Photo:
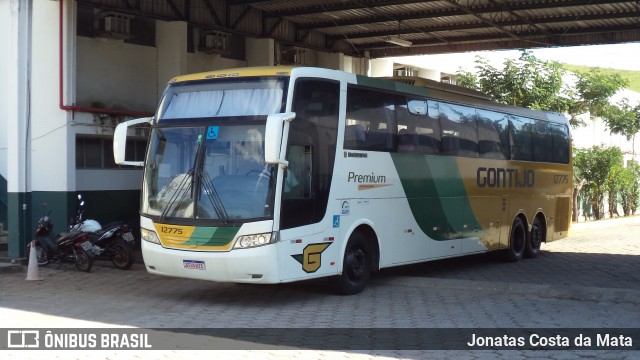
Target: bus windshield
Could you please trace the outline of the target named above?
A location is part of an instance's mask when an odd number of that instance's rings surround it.
[[[142,213],[163,218],[196,219],[210,220],[224,224],[248,219],[267,218],[272,217],[274,167],[264,162],[264,125],[229,125],[225,126],[159,127],[152,130],[145,172],[142,199]]]
[[[142,193],[141,213],[163,219],[190,219],[207,220],[216,225],[271,218],[275,183],[275,167],[264,162],[264,138],[267,115],[282,111],[286,81],[256,78],[252,79],[228,79],[182,84],[171,84],[166,92],[150,135]]]

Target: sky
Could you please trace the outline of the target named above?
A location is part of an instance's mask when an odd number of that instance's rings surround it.
[[[540,59],[559,62],[574,65],[582,65],[625,70],[633,70],[640,71],[640,43],[624,43],[626,44],[600,45],[532,49],[533,55]],[[506,57],[518,58],[521,53],[517,50],[472,52],[453,54],[432,55],[392,58],[394,62],[418,66],[425,68],[436,68],[443,72],[454,73],[461,67],[469,71],[474,70],[476,54],[501,66]]]

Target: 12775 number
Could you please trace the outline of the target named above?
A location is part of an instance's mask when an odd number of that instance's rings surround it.
[[[183,233],[182,228],[172,227],[165,226],[161,226],[160,231],[165,234],[182,235]]]

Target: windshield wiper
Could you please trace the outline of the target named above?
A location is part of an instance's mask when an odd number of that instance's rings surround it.
[[[187,194],[190,192],[192,193],[193,175],[193,171],[191,170],[187,173],[186,173],[176,188],[174,193],[171,196],[167,204],[164,208],[161,215],[161,220],[163,222],[176,202],[181,203],[187,198]],[[191,186],[191,189],[184,189],[187,186]],[[188,192],[187,190],[192,190]]]
[[[228,224],[228,215],[226,211],[225,207],[220,197],[215,188],[215,186],[207,173],[203,173],[200,169],[198,172],[202,187],[206,196],[209,200],[212,205],[217,216],[223,224]]]
[[[202,151],[202,134],[199,134],[196,141],[197,147],[192,167],[187,172],[178,185],[175,192],[173,193],[168,202],[161,215],[161,221],[164,221],[173,205],[179,200],[179,203],[186,199],[188,193],[190,193],[193,200],[194,196],[195,183],[197,180],[196,173],[197,175],[196,169],[200,161]],[[189,185],[189,190],[184,188]],[[195,210],[195,202],[193,205]],[[182,196],[178,197],[180,193]]]

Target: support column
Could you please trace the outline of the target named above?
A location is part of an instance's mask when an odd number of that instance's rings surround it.
[[[418,71],[418,75],[419,77],[428,79],[440,82],[441,80],[441,72],[438,70],[421,68]]]
[[[386,77],[393,76],[393,61],[387,59],[381,58],[376,59],[371,59],[370,64],[370,77]]]
[[[338,70],[345,70],[344,58],[345,58],[343,53],[330,53],[318,51],[317,56],[318,62],[318,66],[321,67]]]
[[[178,21],[172,22],[160,21],[156,21],[156,33],[158,56],[158,98],[161,98],[168,81],[175,76],[186,74],[188,69],[187,56],[187,35],[188,27],[186,22]]]
[[[245,48],[246,52],[247,66],[274,66],[275,62],[275,40],[266,38],[253,38],[247,37],[245,41]]]
[[[7,156],[8,224],[9,237],[8,254],[10,258],[16,259],[24,256],[26,244],[31,237],[30,224],[31,213],[30,204],[30,175],[29,158],[31,145],[29,140],[30,100],[30,69],[32,0],[10,0],[9,37],[9,45],[7,51],[8,75],[6,81],[7,113]]]

